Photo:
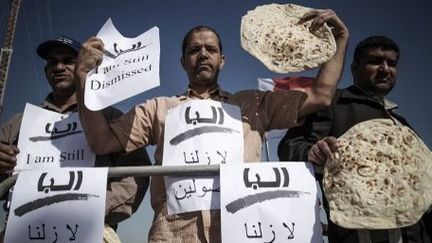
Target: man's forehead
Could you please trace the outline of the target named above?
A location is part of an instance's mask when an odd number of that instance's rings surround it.
[[[388,48],[378,47],[374,48],[367,49],[365,53],[364,54],[364,60],[377,59],[385,59],[390,60],[397,61],[398,57],[396,51],[392,49]]]
[[[368,48],[365,53],[368,55],[378,56],[387,55],[392,55],[396,56],[397,55],[396,51],[390,48],[382,47],[370,47],[372,48]]]
[[[201,44],[204,42],[207,43],[215,44],[217,45],[219,41],[217,35],[211,31],[209,30],[200,30],[202,31],[197,31],[191,34],[191,35],[188,41],[188,45]]]
[[[186,48],[201,47],[201,46],[210,47],[218,47],[218,43],[216,42],[212,42],[208,41],[210,42],[198,41],[192,41],[194,42],[189,42],[189,43]]]

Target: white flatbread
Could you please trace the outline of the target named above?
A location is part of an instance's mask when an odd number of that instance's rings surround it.
[[[426,211],[432,203],[432,153],[419,137],[408,127],[395,125],[391,119],[374,119],[357,124],[351,128],[339,138],[340,145],[338,158],[333,161],[327,162],[324,169],[324,190],[330,206],[330,217],[333,222],[345,228],[384,229],[398,228],[411,225],[417,222]]]
[[[317,31],[312,33],[308,30],[312,21],[308,21],[300,25],[297,24],[301,16],[313,9],[292,4],[281,5],[277,4],[270,4],[256,7],[254,10],[249,11],[242,19],[241,26],[241,45],[245,50],[258,59],[269,69],[275,72],[282,73],[295,72],[302,71],[313,68],[329,60],[336,53],[336,43],[330,28],[325,25]]]

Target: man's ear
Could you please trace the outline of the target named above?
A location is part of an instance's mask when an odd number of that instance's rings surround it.
[[[44,68],[44,72],[46,77],[48,78],[47,69],[47,65],[45,65]]]
[[[358,68],[358,64],[354,62],[352,62],[350,67],[352,76],[355,76],[353,75],[357,72]]]
[[[225,58],[223,54],[221,56],[221,61],[219,65],[219,69],[220,71],[223,67],[225,63]]]
[[[183,56],[180,58],[180,62],[183,68],[184,69],[185,69],[185,65]]]

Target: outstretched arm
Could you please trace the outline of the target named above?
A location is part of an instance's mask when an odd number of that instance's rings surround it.
[[[79,55],[75,71],[76,89],[76,93],[79,113],[86,137],[90,147],[95,154],[105,154],[122,151],[123,150],[122,146],[108,124],[101,111],[91,111],[86,108],[84,104],[84,92],[87,73],[94,68],[101,64],[104,50],[102,41],[96,37],[92,37],[83,44]]]
[[[305,91],[308,95],[308,96],[300,111],[300,116],[304,116],[322,109],[329,106],[334,95],[338,83],[342,74],[344,64],[345,52],[348,43],[349,31],[342,21],[333,10],[312,10],[304,15],[300,20],[299,24],[312,19],[312,21],[310,29],[312,32],[318,30],[325,22],[331,28],[336,41],[337,49],[335,55],[330,60],[323,64],[313,85]]]

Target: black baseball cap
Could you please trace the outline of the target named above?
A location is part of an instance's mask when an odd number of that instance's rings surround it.
[[[40,57],[44,59],[46,59],[49,52],[52,48],[57,47],[63,47],[68,48],[78,54],[81,47],[81,43],[69,37],[65,36],[60,36],[60,37],[54,40],[48,40],[40,44],[37,48],[37,52]]]

